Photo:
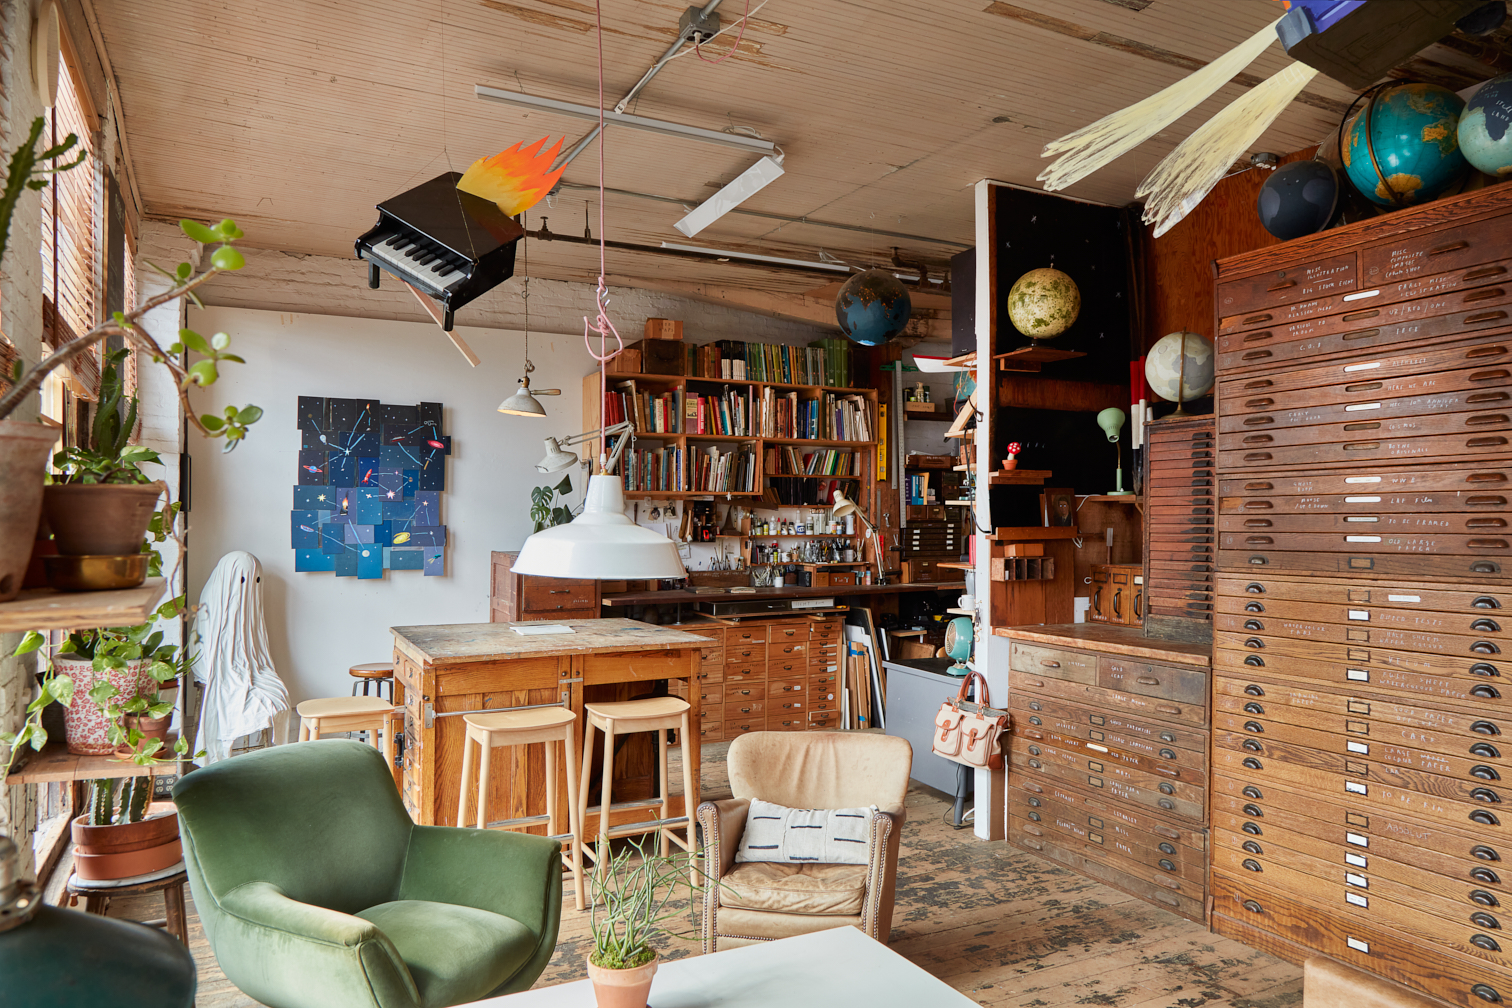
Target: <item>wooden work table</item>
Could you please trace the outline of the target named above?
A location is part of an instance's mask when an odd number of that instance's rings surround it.
[[[489,623],[394,627],[394,704],[404,707],[403,801],[417,823],[455,826],[461,775],[465,712],[560,703],[578,715],[578,739],[582,737],[583,702],[633,699],[662,691],[663,680],[697,680],[702,650],[712,645],[707,637],[624,619],[561,620],[573,634],[533,636],[514,633],[513,626],[539,628],[543,623]],[[545,810],[545,765],[542,745],[496,751],[488,801],[488,821],[542,814]],[[626,736],[614,753],[614,802],[646,798],[653,793],[655,760],[651,734]],[[696,776],[699,767],[697,734],[680,742]],[[533,832],[565,833],[567,823],[563,822],[531,828]],[[614,814],[615,823],[646,817],[636,809]],[[689,690],[694,724],[698,720],[697,690]],[[595,814],[584,823],[588,836],[598,832]],[[559,791],[565,796],[565,768],[559,770]],[[598,805],[597,790],[592,790],[587,804]],[[680,798],[673,815],[682,814]]]

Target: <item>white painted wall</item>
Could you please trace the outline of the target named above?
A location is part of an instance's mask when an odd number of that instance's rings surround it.
[[[532,468],[543,453],[541,438],[581,432],[581,377],[593,367],[579,337],[532,333],[533,387],[562,389],[563,395],[542,400],[550,415],[544,419],[505,416],[495,408],[515,386],[522,333],[495,329],[459,328],[484,363],[471,369],[434,324],[219,307],[189,311],[188,325],[204,334],[225,331],[248,364],[224,366],[218,383],[195,397],[200,412],[255,403],[266,411],[246,441],[230,455],[220,455],[218,444],[189,440],[193,463],[189,590],[193,602],[222,554],[246,549],[262,561],[264,597],[272,655],[293,700],[349,694],[351,664],[389,659],[392,625],[487,621],[490,550],[516,550],[530,532],[529,495],[533,485],[559,482],[560,475],[542,476]],[[296,573],[289,541],[289,517],[300,439],[295,417],[298,396],[375,397],[386,403],[441,402],[454,449],[441,506],[450,537],[445,577],[426,577],[417,571],[387,572],[382,580],[362,581],[326,573]]]

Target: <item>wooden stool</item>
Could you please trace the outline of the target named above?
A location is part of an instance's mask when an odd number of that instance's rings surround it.
[[[592,760],[594,729],[602,731],[605,736],[597,843],[602,847],[608,840],[654,832],[660,836],[660,853],[666,857],[673,842],[690,852],[694,845],[693,811],[698,805],[698,791],[685,748],[682,768],[685,814],[675,818],[670,815],[667,729],[677,729],[682,740],[691,739],[690,705],[679,697],[668,696],[613,702],[594,702],[584,704],[586,719],[581,782],[579,786],[579,822],[586,824],[588,780]],[[611,784],[615,736],[645,731],[656,731],[660,777],[660,794],[654,799],[611,804]],[[660,819],[629,823],[616,827],[610,826],[610,813],[619,809],[644,808],[659,805]],[[606,851],[585,846],[585,854],[599,863]],[[686,829],[687,839],[680,838],[673,831],[678,828]]]
[[[575,881],[575,909],[584,910],[583,842],[578,797],[578,774],[575,729],[576,715],[570,710],[556,705],[546,708],[505,710],[464,715],[465,733],[457,818],[458,827],[466,824],[469,786],[472,781],[474,746],[481,750],[476,777],[476,828],[514,829],[547,822],[550,835],[563,843],[562,859]],[[487,822],[487,810],[492,748],[502,746],[522,746],[544,742],[546,814]],[[562,743],[566,766],[568,831],[563,833],[558,799],[556,745]]]
[[[313,699],[304,701],[297,705],[296,711],[300,717],[299,742],[318,739],[322,734],[340,732],[370,732],[372,744],[382,752],[391,769],[395,769],[395,734],[399,716],[391,701],[377,697],[355,696]],[[384,744],[378,746],[376,739],[381,732]]]
[[[356,664],[349,669],[349,675],[353,677],[352,696],[356,696],[360,684],[363,696],[368,696],[370,683],[376,696],[382,697],[384,684],[388,686],[388,695],[391,702],[393,698],[393,664],[388,662]]]
[[[162,892],[165,910],[165,919],[139,922],[148,926],[161,927],[181,941],[184,945],[188,945],[184,891],[187,875],[182,861],[176,865],[161,871],[131,878],[115,880],[85,880],[72,873],[66,885],[69,907],[74,906],[81,894],[85,898],[85,912],[105,916],[112,898]]]

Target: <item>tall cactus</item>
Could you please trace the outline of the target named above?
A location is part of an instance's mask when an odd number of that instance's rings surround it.
[[[123,792],[120,807],[120,812],[117,822],[124,823],[132,823],[142,821],[153,789],[151,776],[139,776],[129,780]]]
[[[115,780],[107,778],[91,780],[89,824],[97,826],[109,825],[113,821]]]

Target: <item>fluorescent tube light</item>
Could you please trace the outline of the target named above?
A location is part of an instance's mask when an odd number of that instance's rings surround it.
[[[771,142],[748,136],[705,129],[633,115],[604,110],[602,114],[605,123],[664,135],[716,144],[765,155],[774,154],[777,147]],[[601,113],[598,108],[475,84],[475,94],[479,98],[515,106],[547,111],[597,122]]]
[[[806,267],[825,270],[843,274],[852,272],[850,267],[828,263],[767,256],[748,253],[662,242],[659,247],[667,249],[698,253],[727,258],[747,261]]]
[[[674,224],[675,228],[686,236],[692,237],[774,181],[785,172],[781,164],[781,155],[763,157],[739,176]]]

